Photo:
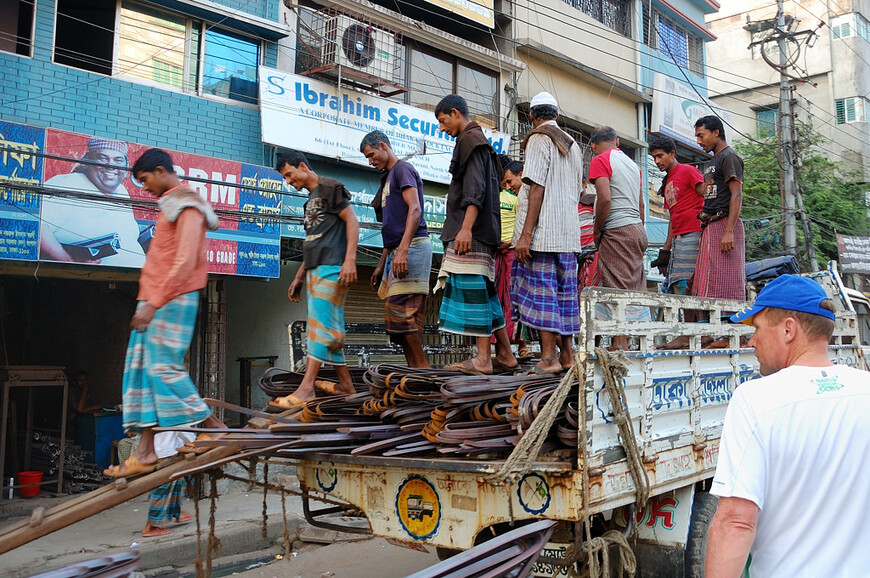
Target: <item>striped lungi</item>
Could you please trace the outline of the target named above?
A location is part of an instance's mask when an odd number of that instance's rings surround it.
[[[181,514],[181,501],[185,484],[184,477],[158,487],[151,491],[147,518],[150,525],[153,526],[162,527],[174,519],[178,519]]]
[[[602,232],[598,248],[598,273],[600,280],[600,286],[605,287],[642,291],[646,291],[646,279],[644,263],[644,254],[647,248],[647,239],[643,224],[639,223],[611,229],[607,229]]]
[[[483,275],[477,274],[463,274],[451,273],[447,278],[439,314],[439,326],[441,330],[456,334],[478,337],[489,337],[494,331],[505,327],[505,318],[492,281]]]
[[[513,281],[514,297],[522,325],[543,331],[563,335],[573,335],[578,333],[580,324],[577,288],[577,263],[575,255],[571,253],[552,253],[531,251],[531,260],[525,264],[515,260],[513,271]]]
[[[495,262],[495,287],[498,298],[502,306],[502,310],[506,323],[505,329],[510,337],[514,337],[515,327],[515,322],[513,318],[513,299],[511,294],[512,288],[512,269],[514,261],[515,250],[511,248],[503,251],[501,250],[497,251]],[[492,341],[495,342],[494,336]]]
[[[727,217],[706,225],[702,233],[695,275],[692,290],[693,295],[705,297],[741,300],[746,300],[745,273],[745,236],[742,220],[738,218],[733,233],[733,249],[726,252],[721,251],[720,242],[727,224]]]
[[[668,269],[667,282],[670,292],[681,283],[689,280],[694,275],[698,257],[698,250],[701,237],[701,232],[692,232],[673,237],[671,253]]]
[[[136,431],[152,426],[173,426],[192,425],[206,420],[212,413],[201,398],[185,366],[184,357],[190,346],[198,311],[199,293],[195,291],[177,297],[156,311],[152,321],[145,332],[132,331],[128,344],[123,381],[123,417],[125,429]]]
[[[426,295],[416,293],[390,296],[386,299],[385,308],[385,325],[387,333],[393,335],[403,335],[418,332],[422,334],[424,328]]]
[[[347,285],[340,283],[338,279],[341,268],[339,265],[321,265],[307,270],[307,304],[308,308],[307,323],[307,355],[324,364],[346,365],[343,347],[345,339],[344,304],[348,289]]]

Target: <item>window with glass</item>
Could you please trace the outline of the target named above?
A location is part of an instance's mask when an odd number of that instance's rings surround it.
[[[564,0],[566,4],[573,7],[627,38],[631,37],[632,12],[631,7],[633,3],[628,0]]]
[[[859,13],[849,13],[833,17],[830,22],[830,26],[833,38],[838,39],[856,36],[863,38],[865,40],[870,41],[870,22]]]
[[[250,103],[257,103],[257,72],[261,57],[261,43],[230,32],[205,25],[199,21],[126,2],[122,4],[118,43],[116,74],[135,77],[187,91]]]
[[[0,51],[18,54],[25,56],[30,56],[33,42],[33,18],[35,2],[31,0],[0,0],[0,12],[3,16],[0,20]]]
[[[779,118],[777,105],[756,110],[756,123],[758,136],[762,138],[767,138],[776,135],[778,131],[778,122]]]
[[[415,47],[406,47],[409,54],[408,62],[407,83],[408,92],[407,101],[411,106],[433,111],[438,102],[445,96],[452,93],[460,94],[467,100],[470,118],[483,127],[497,130],[499,117],[498,80],[497,75],[475,67],[456,58],[421,50]]]
[[[835,101],[835,111],[837,124],[843,124],[861,122],[866,122],[866,118],[867,100],[862,97],[848,97],[850,98],[839,99]]]
[[[653,11],[651,17],[647,5],[643,3],[643,37],[644,43],[660,52],[665,59],[674,61],[677,65],[692,72],[701,77],[705,76],[704,55],[704,41],[699,37],[694,35],[671,19],[666,17],[657,11]]]

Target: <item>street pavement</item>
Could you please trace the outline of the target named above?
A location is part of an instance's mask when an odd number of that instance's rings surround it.
[[[267,496],[267,538],[263,540],[263,492],[259,489],[249,492],[243,483],[224,484],[215,512],[215,530],[222,547],[213,563],[213,576],[234,574],[247,576],[335,578],[377,576],[381,578],[398,578],[437,563],[434,551],[423,553],[393,545],[381,539],[363,539],[357,534],[343,534],[311,527],[304,520],[300,498],[288,494],[286,498],[287,528],[291,543],[291,555],[284,557],[281,497],[271,491]],[[192,575],[196,558],[196,522],[172,526],[170,535],[144,539],[141,534],[147,516],[148,498],[146,494],[29,543],[0,556],[3,577],[25,577],[133,548],[141,554],[141,571],[145,576],[166,577]],[[28,518],[32,509],[38,506],[53,507],[65,498],[38,497],[30,500],[0,501],[0,527]],[[208,498],[200,501],[200,520],[205,541],[210,507]],[[194,503],[185,497],[183,509],[194,515]],[[291,488],[296,480],[288,475],[284,481]],[[268,564],[246,570],[255,563]]]

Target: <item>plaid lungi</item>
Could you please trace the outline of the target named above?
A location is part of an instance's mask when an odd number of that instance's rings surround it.
[[[524,263],[515,260],[513,268],[513,292],[521,324],[532,328],[561,335],[573,335],[579,332],[580,324],[577,288],[577,258],[571,253],[552,253],[531,251],[531,261]]]
[[[424,328],[426,295],[416,293],[391,296],[386,299],[385,310],[385,317],[386,333],[393,335],[402,335],[418,332],[422,333]]]
[[[147,518],[150,525],[155,526],[162,527],[173,519],[179,518],[181,513],[181,498],[185,485],[184,478],[182,478],[158,487],[151,491],[150,498],[150,503]]]
[[[378,294],[382,299],[393,296],[412,294],[428,294],[432,263],[433,246],[430,237],[417,237],[411,240],[407,255],[407,274],[401,278],[395,277],[392,264],[396,249],[391,250],[388,254]]]
[[[450,333],[480,337],[489,337],[494,331],[505,327],[505,318],[492,281],[483,275],[451,273],[447,277],[439,315],[439,328]]]
[[[746,300],[745,275],[745,240],[742,220],[738,219],[733,232],[733,249],[727,252],[721,251],[720,244],[727,222],[727,217],[706,225],[702,233],[695,275],[692,290],[693,295],[705,297],[741,300]]]
[[[644,254],[647,248],[647,239],[643,224],[639,223],[611,229],[607,229],[602,232],[598,248],[598,272],[600,279],[600,286],[605,287],[642,291],[646,291],[646,280],[644,262]]]
[[[701,237],[701,232],[694,232],[675,236],[672,241],[671,256],[668,268],[667,283],[669,289],[676,286],[682,281],[686,281],[691,278],[695,272],[698,256],[698,250]]]
[[[511,294],[511,282],[512,268],[514,261],[515,250],[511,248],[504,251],[499,250],[496,255],[495,266],[495,287],[498,298],[501,304],[506,323],[505,327],[509,336],[513,339],[515,330],[515,322],[513,318],[513,300]],[[495,342],[494,336],[492,341]]]
[[[348,287],[338,281],[341,265],[321,265],[307,270],[306,274],[308,295],[307,300],[308,311],[307,322],[307,354],[315,360],[332,365],[346,365],[343,347],[345,339],[344,305]]]
[[[149,327],[144,332],[132,331],[128,344],[123,381],[123,417],[125,429],[137,431],[150,426],[171,426],[192,425],[206,420],[212,413],[201,398],[185,366],[184,357],[190,345],[198,310],[199,294],[195,291],[178,297],[157,310]]]

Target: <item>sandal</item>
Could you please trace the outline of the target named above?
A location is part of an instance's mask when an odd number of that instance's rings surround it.
[[[527,346],[524,346],[518,349],[517,358],[519,361],[523,361],[535,358],[534,352]]]
[[[337,383],[325,380],[315,380],[314,387],[332,396],[336,395],[340,395],[336,390],[338,386]]]
[[[279,408],[283,410],[297,409],[305,407],[309,402],[298,398],[294,393],[286,396],[276,398],[272,401],[270,401],[268,405],[272,407]]]
[[[556,375],[561,373],[566,370],[560,366],[558,369],[546,369],[542,368],[537,365],[534,365],[527,371],[522,374],[528,376],[533,376]]]
[[[498,373],[503,374],[508,373],[512,373],[518,370],[520,366],[519,363],[509,366],[502,364],[497,358],[493,357],[492,360],[493,373]]]
[[[117,479],[120,478],[137,476],[152,473],[156,468],[156,464],[144,464],[139,459],[134,456],[130,456],[120,465],[111,466],[103,471],[104,475]]]
[[[195,443],[198,441],[213,441],[219,438],[221,436],[214,436],[204,433],[198,435],[193,442],[187,442],[182,446],[176,448],[176,451],[181,454],[191,454],[200,455],[213,448],[204,446],[200,446]]]
[[[171,533],[171,529],[160,527],[153,527],[149,530],[143,530],[142,534],[144,538],[145,537],[158,537],[167,535]]]

